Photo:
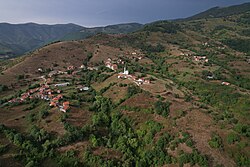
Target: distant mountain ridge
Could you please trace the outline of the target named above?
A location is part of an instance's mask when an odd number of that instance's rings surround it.
[[[136,31],[142,28],[143,26],[142,24],[136,23],[126,23],[122,24],[110,25],[103,27],[85,28],[77,32],[75,32],[68,34],[64,37],[63,36],[62,40],[77,40],[84,39],[90,36],[92,36],[98,33],[116,34],[124,34]]]
[[[4,55],[7,51],[7,55],[12,55],[14,56],[23,54],[26,52],[42,46],[47,43],[52,41],[57,40],[64,36],[65,34],[76,31],[82,29],[82,27],[78,25],[72,24],[62,24],[50,25],[31,23],[22,24],[18,24],[0,23],[0,54]]]
[[[230,16],[235,14],[239,14],[244,13],[250,11],[250,3],[245,3],[243,4],[237,5],[226,7],[214,7],[210,9],[195,15],[187,18],[187,20],[192,20],[206,18],[216,18]]]
[[[72,23],[68,24],[61,24],[51,25],[31,23],[19,24],[0,23],[0,58],[5,56],[12,57],[24,54],[24,53],[40,47],[51,42],[59,40],[77,40],[84,39],[87,37],[94,35],[98,33],[108,33],[112,34],[127,33],[135,31],[142,27],[143,25],[137,23],[133,23],[113,25],[108,26],[104,27],[90,28],[83,27]]]

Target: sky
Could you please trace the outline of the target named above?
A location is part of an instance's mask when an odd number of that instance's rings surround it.
[[[73,23],[87,27],[101,26],[122,23],[138,22],[139,23],[147,23],[159,20],[182,18],[188,17],[216,6],[221,6],[221,7],[250,2],[250,0],[0,0],[0,22],[6,22],[15,24],[22,23],[33,22],[43,24],[56,24]]]

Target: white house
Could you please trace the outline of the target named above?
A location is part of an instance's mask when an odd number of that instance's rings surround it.
[[[64,83],[57,84],[53,85],[56,87],[67,86],[71,84],[68,82]]]

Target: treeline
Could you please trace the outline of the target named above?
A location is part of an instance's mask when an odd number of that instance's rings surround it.
[[[180,28],[179,24],[173,22],[165,21],[160,21],[150,24],[146,25],[143,30],[146,31],[155,32],[159,32],[171,34],[176,34],[180,29],[181,31],[181,26]]]
[[[223,43],[236,50],[241,52],[248,53],[250,54],[250,39],[227,39],[221,42],[223,42]]]

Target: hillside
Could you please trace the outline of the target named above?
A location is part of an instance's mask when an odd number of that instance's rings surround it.
[[[111,34],[99,33],[86,39],[75,41],[66,41],[53,43],[36,50],[22,57],[0,61],[0,166],[143,166],[221,166],[230,167],[241,166],[245,167],[250,166],[250,65],[250,59],[248,43],[249,13],[245,11],[220,18],[206,18],[189,20],[167,21],[158,21],[147,25],[133,33],[125,34]],[[228,41],[235,41],[237,45]]]

